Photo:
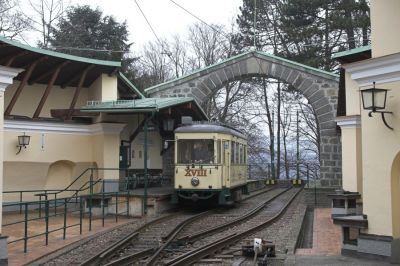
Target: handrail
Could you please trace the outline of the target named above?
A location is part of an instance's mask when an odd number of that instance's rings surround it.
[[[43,192],[43,193],[50,192],[52,193],[46,193],[49,194],[59,194],[66,191],[76,191],[76,189],[69,189],[72,185],[86,173],[90,170],[92,171],[95,170],[104,170],[102,171],[117,170],[122,171],[129,170],[129,168],[102,168],[91,167],[87,168],[77,177],[66,187],[63,189],[53,189],[33,190],[23,190],[3,191],[3,193],[7,194],[16,193]]]

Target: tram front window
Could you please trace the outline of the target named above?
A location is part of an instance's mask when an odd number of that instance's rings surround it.
[[[193,163],[214,164],[214,141],[210,139],[203,139],[201,140],[178,140],[178,163],[184,164],[187,163]]]

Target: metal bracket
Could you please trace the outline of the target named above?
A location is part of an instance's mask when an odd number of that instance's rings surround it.
[[[386,127],[392,130],[393,130],[395,129],[388,125],[388,124],[385,118],[385,114],[391,114],[394,112],[380,111],[370,111],[368,114],[369,117],[372,117],[372,113],[380,113],[381,115],[382,120]]]

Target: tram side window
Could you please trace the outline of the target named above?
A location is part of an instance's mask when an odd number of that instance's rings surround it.
[[[244,145],[244,163],[247,163],[247,145]]]
[[[221,150],[221,140],[218,140],[217,143],[217,163],[220,164],[221,164],[221,156],[222,158],[221,152],[222,148]]]
[[[236,143],[235,157],[236,157],[235,163],[238,164],[240,163],[239,158],[240,160],[239,154],[240,150],[240,146],[239,143]]]
[[[244,145],[242,144],[240,144],[240,163],[242,164],[246,163],[244,161]]]
[[[211,139],[206,139],[194,140],[189,139],[185,140],[178,140],[178,163],[201,163],[210,164],[214,163],[214,141]]]
[[[235,162],[235,146],[236,148],[235,142],[232,141],[231,144],[231,164],[234,164]]]

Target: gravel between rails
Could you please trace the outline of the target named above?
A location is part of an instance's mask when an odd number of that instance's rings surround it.
[[[249,227],[250,229],[257,225],[261,224],[265,221],[273,217],[282,210],[283,207],[287,204],[288,200],[292,198],[299,190],[297,189],[292,189],[282,194],[272,201],[268,203],[266,208],[259,213],[253,217],[245,221],[230,227],[226,230],[216,233],[211,234],[204,237],[191,243],[171,249],[169,253],[165,253],[162,259],[163,262],[170,262],[172,258],[176,258],[183,254],[208,244],[214,243],[218,240],[228,236],[234,234],[247,231]],[[288,206],[293,206],[293,203]]]
[[[307,206],[304,199],[305,195],[304,191],[299,194],[297,199],[291,204],[279,220],[262,230],[261,230],[254,234],[248,236],[245,240],[241,241],[234,245],[217,253],[208,261],[206,260],[193,264],[201,266],[210,265],[210,261],[214,260],[214,265],[232,265],[243,259],[245,260],[239,265],[244,266],[248,266],[253,265],[253,258],[248,258],[242,257],[241,252],[241,246],[252,244],[254,238],[262,238],[266,240],[272,241],[275,245],[277,257],[267,259],[267,265],[278,266],[288,265],[287,259],[294,255],[298,236],[300,233],[301,227]],[[259,259],[263,259],[260,256]]]

